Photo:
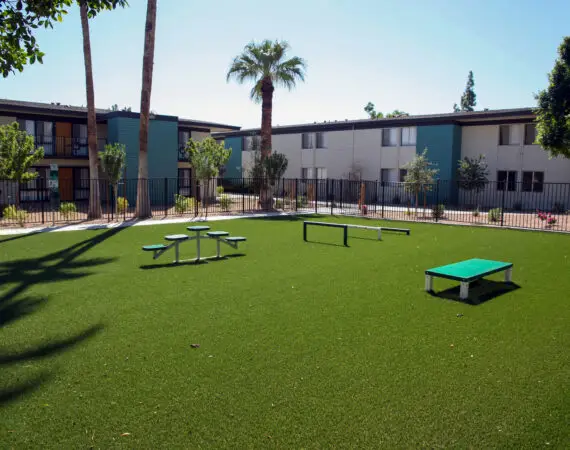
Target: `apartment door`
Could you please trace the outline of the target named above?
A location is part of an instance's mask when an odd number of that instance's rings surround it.
[[[72,123],[56,122],[56,153],[58,157],[62,157],[71,156],[72,127]]]
[[[73,201],[73,168],[59,168],[59,183],[60,201]]]

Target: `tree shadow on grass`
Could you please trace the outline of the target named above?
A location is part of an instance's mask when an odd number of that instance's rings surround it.
[[[455,286],[439,292],[431,293],[433,296],[463,303],[475,306],[486,302],[490,300],[521,288],[518,284],[505,282],[482,279],[470,284],[469,291],[469,297],[465,300],[460,299],[460,286]]]
[[[115,261],[115,257],[76,260],[94,247],[120,232],[123,228],[114,228],[55,252],[36,258],[27,258],[0,263],[0,286],[8,284],[11,286],[4,292],[0,293],[0,329],[37,311],[48,301],[46,297],[34,297],[24,295],[30,288],[39,285],[83,278],[92,274],[88,269]],[[45,340],[22,350],[14,351],[0,347],[0,365],[9,365],[52,356],[72,347],[98,334],[103,328],[103,324],[95,324],[67,338]],[[39,376],[23,382],[16,386],[0,389],[0,406],[8,402],[16,400],[39,387],[51,376],[44,372]]]

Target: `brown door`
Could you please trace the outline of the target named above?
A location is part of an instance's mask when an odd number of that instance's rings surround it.
[[[57,156],[62,157],[68,157],[72,156],[72,138],[72,124],[70,123],[56,122],[56,152]]]
[[[73,201],[73,168],[59,168],[59,183],[60,201]]]

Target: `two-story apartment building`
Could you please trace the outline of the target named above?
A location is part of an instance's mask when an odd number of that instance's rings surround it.
[[[88,199],[89,191],[89,168],[87,140],[87,111],[85,107],[6,100],[0,100],[0,124],[7,124],[15,121],[34,138],[37,146],[43,147],[45,156],[33,169],[40,173],[40,178],[47,178],[50,165],[57,164],[58,168],[60,199],[64,201],[79,201]],[[149,178],[159,178],[178,179],[178,192],[187,194],[190,186],[191,170],[182,149],[189,138],[202,139],[214,132],[223,132],[239,130],[236,126],[187,119],[166,115],[154,115],[150,121],[149,136]],[[107,143],[121,143],[125,145],[127,154],[126,178],[137,178],[138,170],[139,136],[140,117],[138,113],[97,109],[97,124],[98,146],[101,151]],[[21,202],[48,200],[48,191],[41,188],[39,179],[20,187]],[[8,203],[10,192],[2,192],[0,196],[1,203]]]
[[[439,179],[447,181],[444,196],[451,203],[461,202],[462,194],[456,184],[458,162],[463,156],[475,157],[485,155],[489,168],[490,189],[497,191],[535,193],[538,199],[545,183],[570,183],[570,159],[552,158],[535,141],[536,131],[535,116],[531,108],[512,109],[411,116],[385,119],[349,120],[274,127],[272,135],[273,150],[286,154],[289,162],[286,177],[312,179],[335,178],[373,180],[392,182],[402,181],[406,173],[405,165],[426,148],[429,160],[439,168]],[[227,177],[241,176],[251,164],[253,152],[259,145],[259,128],[213,134],[216,139],[224,139],[226,146],[234,149],[233,163],[226,173]],[[508,196],[511,203],[519,201],[517,196],[513,194]],[[566,191],[560,190],[559,196],[566,197]]]

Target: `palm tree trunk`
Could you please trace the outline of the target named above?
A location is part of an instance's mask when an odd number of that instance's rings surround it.
[[[145,40],[143,58],[142,83],[141,96],[140,119],[139,146],[139,161],[137,194],[136,215],[139,218],[146,218],[151,216],[150,202],[148,184],[148,135],[151,93],[153,72],[156,19],[157,0],[148,0],[147,5],[147,12],[145,30]]]
[[[99,187],[99,183],[97,137],[97,131],[92,64],[87,4],[86,0],[80,0],[80,12],[83,40],[83,49],[85,70],[86,86],[87,107],[88,111],[87,118],[88,147],[89,161],[89,177],[90,181],[89,192],[89,201],[88,218],[93,219],[97,219],[101,217],[101,207]]]
[[[262,93],[262,119],[260,135],[261,133],[261,163],[271,154],[272,146],[272,103],[274,88],[272,81],[270,77],[265,77],[262,81],[261,91]],[[273,205],[273,201],[270,189],[266,180],[262,180],[260,194],[260,202],[262,209],[270,209]]]

